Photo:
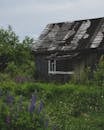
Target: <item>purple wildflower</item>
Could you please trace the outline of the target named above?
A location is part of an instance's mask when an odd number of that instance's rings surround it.
[[[15,79],[16,82],[18,83],[22,83],[23,81],[23,77],[19,76],[18,75]]]
[[[32,113],[34,111],[36,103],[36,95],[32,95],[31,102],[29,108],[29,112]]]
[[[9,114],[6,118],[6,123],[9,124],[10,124],[10,118]]]
[[[16,77],[15,78],[15,82],[20,83],[22,83],[28,81],[32,81],[32,79],[28,77],[18,76]]]
[[[43,102],[41,101],[39,106],[38,109],[38,114],[42,111],[43,107]]]
[[[10,93],[8,93],[6,99],[7,104],[9,105],[13,104],[14,98],[11,94],[10,96]]]
[[[20,95],[19,104],[19,111],[22,111],[22,103],[23,99],[22,95]]]

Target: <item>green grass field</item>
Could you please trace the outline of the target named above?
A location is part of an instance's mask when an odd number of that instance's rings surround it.
[[[22,95],[24,99],[23,101],[24,103],[28,102],[31,97],[32,93],[36,92],[37,97],[37,101],[38,103],[41,99],[43,101],[44,105],[43,112],[48,119],[49,121],[48,125],[50,129],[52,125],[53,126],[57,127],[52,129],[56,130],[103,130],[104,128],[104,87],[96,86],[77,85],[73,84],[67,84],[61,85],[57,84],[45,83],[31,83],[15,84],[17,83],[10,81],[12,82],[4,82],[0,83],[0,87],[5,94],[8,90],[9,91],[17,98],[20,96],[18,95]],[[29,128],[32,130],[32,127]],[[35,129],[38,130],[38,129],[39,128]],[[20,125],[19,123],[18,126]]]

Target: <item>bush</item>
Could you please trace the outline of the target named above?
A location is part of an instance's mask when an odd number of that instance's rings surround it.
[[[94,83],[99,86],[104,86],[104,56],[102,56],[97,67],[97,69],[94,73]]]
[[[4,96],[4,90],[3,92],[0,88],[0,126],[1,130],[5,130],[9,129],[14,130],[35,130],[33,129],[40,130],[48,130],[50,129],[48,125],[48,119],[46,115],[44,113],[43,105],[43,101],[39,100],[37,100],[37,98],[36,94],[32,94],[31,100],[29,101],[26,100],[25,97],[21,96],[16,96],[12,94],[8,91],[7,92]]]

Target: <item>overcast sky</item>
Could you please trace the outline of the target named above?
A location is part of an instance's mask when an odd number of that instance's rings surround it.
[[[0,27],[7,28],[8,25],[11,25],[15,31],[20,37],[20,39],[23,39],[26,35],[30,36],[34,38],[38,37],[41,32],[48,23],[57,22],[69,21],[81,19],[91,18],[100,17],[104,17],[104,0],[0,0]]]

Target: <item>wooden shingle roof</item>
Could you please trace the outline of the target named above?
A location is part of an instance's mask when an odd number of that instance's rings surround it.
[[[33,46],[33,51],[42,53],[40,52],[62,51],[68,51],[79,50],[97,48],[104,48],[104,18],[98,18],[96,19],[91,19],[76,21],[70,22],[66,22],[58,23],[48,24],[40,36],[37,41]]]

